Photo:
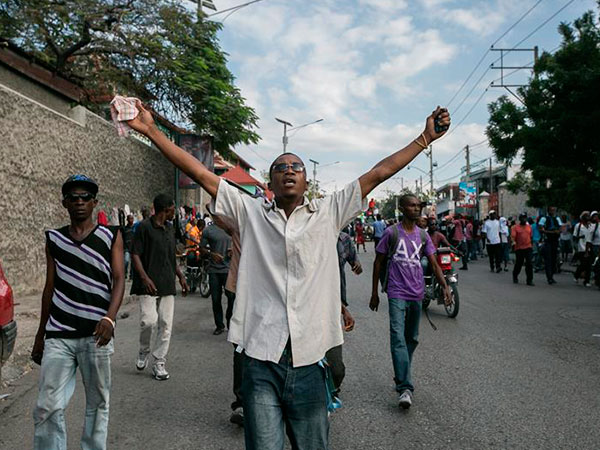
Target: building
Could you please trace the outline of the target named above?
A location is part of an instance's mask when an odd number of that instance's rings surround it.
[[[453,215],[455,212],[455,203],[458,198],[459,190],[459,183],[448,183],[443,186],[437,189],[436,190],[436,212],[438,219],[440,219],[448,215]]]

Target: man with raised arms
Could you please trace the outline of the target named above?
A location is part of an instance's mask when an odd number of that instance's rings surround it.
[[[285,432],[296,450],[328,449],[328,424],[325,374],[319,363],[327,351],[343,342],[340,314],[339,268],[336,247],[339,231],[367,207],[364,200],[372,190],[408,164],[433,141],[441,137],[446,131],[436,132],[435,119],[444,129],[451,124],[448,111],[438,107],[427,119],[423,133],[405,147],[382,160],[358,179],[332,195],[311,201],[306,197],[307,185],[306,170],[302,160],[293,153],[285,153],[276,158],[270,168],[270,188],[274,193],[274,203],[268,203],[244,195],[209,170],[195,158],[171,142],[155,125],[150,113],[139,103],[140,114],[128,123],[132,128],[148,137],[171,162],[202,186],[213,197],[215,213],[233,218],[237,222],[240,233],[242,251],[239,265],[235,304],[228,339],[244,351],[244,377],[242,389],[246,448],[250,450],[284,449]]]

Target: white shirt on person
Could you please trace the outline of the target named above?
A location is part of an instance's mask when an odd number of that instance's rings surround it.
[[[580,222],[575,225],[573,234],[576,244],[578,252],[585,252],[587,243],[591,241],[591,237],[593,230],[594,225],[590,223],[584,225]]]
[[[595,246],[596,246],[600,245],[600,224],[598,223],[590,223],[591,227],[590,234],[590,243]]]
[[[481,232],[486,234],[487,242],[492,245],[499,244],[501,243],[500,236],[500,223],[498,219],[489,219],[485,221]]]
[[[307,198],[287,217],[284,211],[274,204],[250,197],[222,180],[219,185],[215,203],[215,213],[234,218],[240,231],[241,251],[233,315],[231,319],[228,340],[244,349],[248,356],[263,361],[278,362],[287,343],[290,338],[294,368],[319,362],[328,350],[343,343],[340,317],[340,299],[338,257],[336,248],[339,231],[366,208],[358,180],[347,185],[344,189],[324,198],[309,202]]]

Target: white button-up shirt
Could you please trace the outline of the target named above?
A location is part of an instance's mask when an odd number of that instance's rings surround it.
[[[234,218],[238,223],[241,242],[241,254],[233,315],[231,319],[228,340],[244,349],[248,356],[265,361],[278,362],[289,338],[291,338],[293,365],[297,367],[313,364],[323,358],[327,350],[343,343],[340,315],[341,304],[338,259],[336,245],[340,230],[363,210],[361,187],[358,180],[347,185],[344,189],[324,198],[308,202],[307,198],[288,216],[275,205],[250,197],[222,180],[219,185],[214,213]]]

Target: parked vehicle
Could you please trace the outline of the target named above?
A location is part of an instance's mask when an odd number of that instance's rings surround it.
[[[198,247],[187,248],[186,257],[186,280],[191,293],[194,293],[198,288],[202,297],[207,298],[210,294],[209,276],[207,272],[208,262],[208,258],[202,256],[199,251]]]
[[[4,274],[1,264],[0,265],[0,377],[1,375],[1,367],[8,359],[12,353],[15,344],[17,333],[17,325],[14,319],[14,305],[13,292]]]
[[[452,263],[461,260],[450,248],[441,247],[437,249],[436,257],[438,264],[442,270],[447,283],[450,288],[452,301],[450,305],[445,305],[443,290],[434,274],[430,270],[425,276],[425,293],[423,301],[423,309],[426,310],[432,301],[436,302],[440,305],[444,305],[447,315],[451,318],[455,318],[459,311],[458,274],[453,270]]]

